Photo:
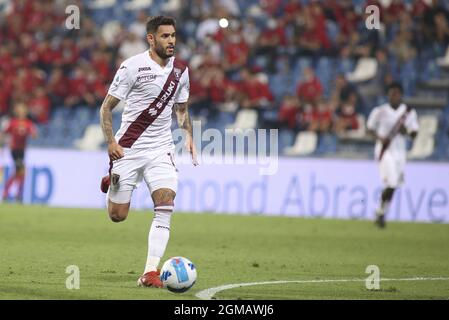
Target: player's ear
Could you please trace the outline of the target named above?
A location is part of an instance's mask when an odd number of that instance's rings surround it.
[[[148,33],[147,36],[147,41],[152,48],[154,45],[154,34],[150,33]]]

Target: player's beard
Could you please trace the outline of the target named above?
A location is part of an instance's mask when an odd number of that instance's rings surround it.
[[[174,45],[173,48],[173,53],[171,54],[167,54],[168,45],[166,48],[165,48],[157,43],[156,41],[155,43],[155,47],[154,49],[156,53],[159,57],[163,59],[167,59],[173,56],[174,54]]]

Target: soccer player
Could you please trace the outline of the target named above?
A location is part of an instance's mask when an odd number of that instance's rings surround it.
[[[23,191],[25,175],[25,167],[24,163],[25,153],[28,138],[30,136],[34,138],[37,136],[37,131],[35,126],[32,121],[27,118],[28,114],[27,106],[23,103],[19,102],[14,106],[14,117],[11,118],[4,131],[5,134],[10,136],[10,150],[15,166],[15,173],[6,181],[2,199],[8,200],[11,186],[17,183],[18,185],[18,191],[15,197],[18,202],[22,202],[23,198]]]
[[[151,48],[124,61],[118,70],[101,107],[101,125],[107,142],[110,161],[109,175],[102,179],[101,188],[107,195],[107,207],[110,219],[115,222],[121,222],[127,218],[133,191],[143,178],[146,183],[154,204],[154,215],[148,238],[148,254],[143,274],[138,280],[138,286],[155,287],[162,287],[158,267],[161,258],[164,254],[169,238],[171,213],[173,213],[174,201],[177,189],[177,171],[173,158],[174,145],[171,130],[172,108],[175,108],[178,123],[186,132],[186,148],[191,154],[193,165],[197,165],[196,150],[193,141],[192,127],[188,111],[189,85],[188,67],[174,57],[176,41],[176,27],[174,18],[157,16],[149,19],[146,26],[147,32],[147,40]],[[111,110],[123,99],[126,105],[122,115],[121,125],[114,138],[113,131]]]
[[[402,101],[403,88],[399,83],[392,83],[387,87],[388,102],[373,109],[367,121],[367,127],[369,131],[376,139],[375,152],[375,156],[379,163],[380,174],[384,187],[381,196],[380,205],[376,211],[376,225],[381,228],[385,228],[385,217],[394,194],[396,188],[402,184],[404,179],[404,168],[406,161],[406,137],[410,136],[413,140],[416,136],[419,128],[416,111],[405,105]]]

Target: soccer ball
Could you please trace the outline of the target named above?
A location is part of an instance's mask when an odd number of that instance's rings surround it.
[[[182,257],[172,257],[165,262],[162,267],[161,272],[161,280],[167,289],[172,292],[181,293],[186,291],[190,289],[195,283],[197,277],[197,273],[195,265],[191,261],[186,258]]]

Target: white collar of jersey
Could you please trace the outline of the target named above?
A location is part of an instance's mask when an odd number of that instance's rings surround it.
[[[388,104],[387,102],[387,106],[394,111],[398,111],[402,110],[406,107],[404,103],[402,103],[397,107],[399,108],[394,109],[389,102]]]
[[[160,68],[160,69],[165,70],[169,69],[170,70],[173,64],[174,58],[174,57],[169,58],[169,59],[165,67],[163,67],[160,65],[154,60],[152,58],[150,54],[150,49],[148,49],[145,53],[149,59],[150,63],[155,65]]]

